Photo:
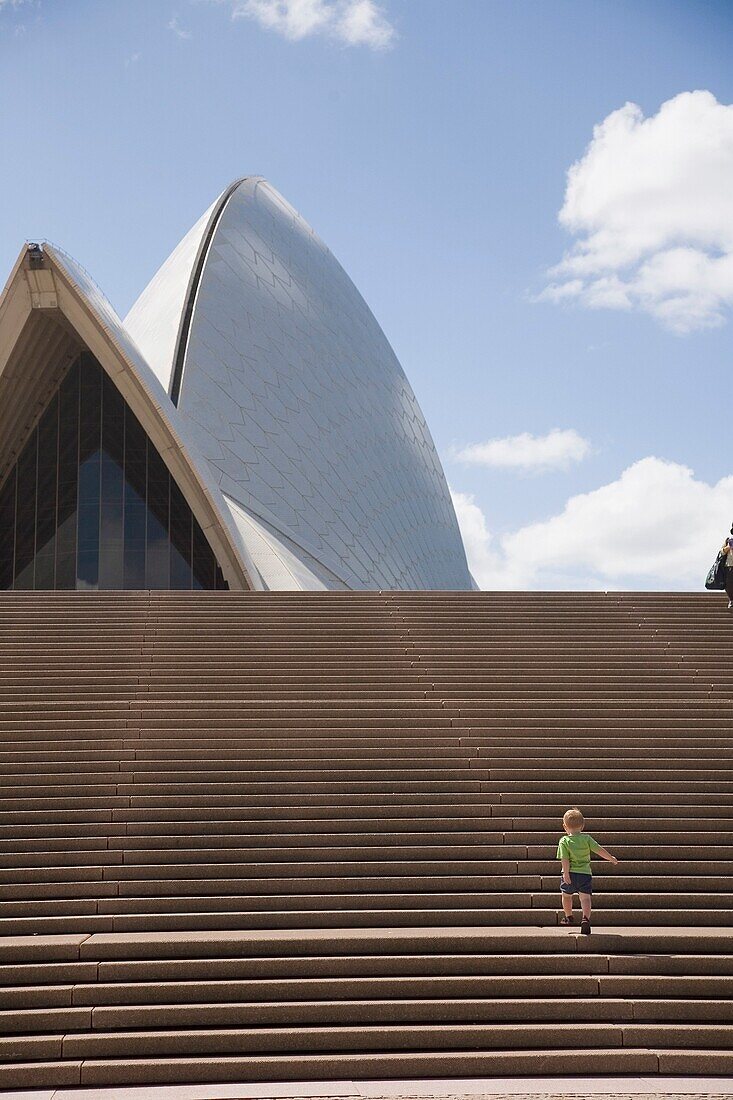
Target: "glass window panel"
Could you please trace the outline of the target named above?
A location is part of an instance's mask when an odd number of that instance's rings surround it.
[[[0,493],[0,589],[8,589],[12,587],[14,575],[15,512],[15,492],[17,472],[17,466],[9,474]]]
[[[169,486],[170,478],[167,468],[150,441],[148,441],[147,496],[146,580],[146,587],[150,589],[169,589]]]
[[[170,565],[170,589],[190,589],[192,581],[191,560],[192,517],[191,512],[179,487],[172,480],[171,485]]]
[[[97,589],[99,576],[99,549],[101,446],[101,368],[89,355],[82,355],[80,379],[78,506],[77,546],[78,552],[77,589]]]
[[[192,539],[193,557],[192,569],[193,581],[193,587],[199,589],[214,589],[216,585],[216,560],[205,536],[197,520],[193,517],[193,535]]]
[[[124,566],[123,585],[126,590],[140,590],[145,588],[146,501],[147,482],[147,455],[146,436],[141,426],[129,408],[125,408],[124,493]]]
[[[53,590],[55,587],[55,556],[53,542],[35,556],[35,564],[34,587],[37,590]]]
[[[77,515],[77,557],[78,561],[77,576],[77,589],[97,589],[99,574],[99,505],[98,501],[91,504],[80,504]]]
[[[119,392],[105,373],[102,382],[102,424],[100,542],[99,588],[115,590],[123,588],[124,568],[123,504],[124,488],[124,402]]]
[[[24,447],[18,460],[18,472],[16,510],[16,543],[14,587],[20,589],[33,589],[34,572],[35,530],[37,459],[38,433],[36,428]]]
[[[101,443],[101,368],[90,355],[83,354],[80,363],[80,439],[79,460],[81,466],[90,455],[98,451]]]
[[[103,372],[102,391],[102,444],[105,452],[122,468],[124,453],[124,426],[125,404],[122,396],[107,374]]]
[[[100,492],[100,450],[96,451],[89,455],[79,467],[78,489],[79,505],[86,504],[95,505],[99,512]]]
[[[76,585],[76,554],[77,494],[79,437],[79,364],[77,360],[72,366],[61,385],[59,392],[59,431],[56,552],[56,587],[60,589],[74,589]]]
[[[80,548],[77,553],[77,590],[83,590],[88,589],[93,590],[97,589],[98,585],[99,557],[98,547],[91,551],[85,551]]]
[[[56,394],[39,422],[38,437],[37,496],[36,519],[36,555],[34,585],[35,589],[53,589],[55,585],[55,553],[56,533],[58,426],[59,402]]]

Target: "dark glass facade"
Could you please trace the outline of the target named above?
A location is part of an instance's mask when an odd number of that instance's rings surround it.
[[[148,436],[98,362],[86,352],[77,358],[36,426],[0,490],[0,589],[212,589],[228,587],[206,538],[183,495]]]

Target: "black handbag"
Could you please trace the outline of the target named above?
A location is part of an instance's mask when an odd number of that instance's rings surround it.
[[[705,582],[705,588],[709,590],[724,590],[726,579],[726,564],[727,552],[720,551],[717,556],[707,575]]]

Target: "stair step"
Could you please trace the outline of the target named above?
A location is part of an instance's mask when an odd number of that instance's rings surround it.
[[[727,1052],[715,1051],[691,1054],[687,1051],[668,1051],[662,1059],[654,1050],[626,1050],[615,1048],[573,1051],[478,1052],[474,1051],[356,1054],[206,1057],[157,1059],[94,1059],[63,1062],[27,1063],[26,1067],[0,1066],[0,1085],[11,1084],[15,1087],[38,1087],[61,1080],[63,1085],[80,1084],[85,1086],[259,1081],[428,1078],[473,1076],[484,1077],[514,1075],[590,1074],[705,1073],[704,1067],[719,1066],[718,1073],[728,1073],[733,1065],[733,1057]]]

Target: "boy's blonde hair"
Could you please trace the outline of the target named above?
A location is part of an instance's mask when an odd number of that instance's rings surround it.
[[[563,824],[570,828],[582,827],[584,825],[585,821],[583,814],[578,808],[572,808],[565,812],[563,816]]]

